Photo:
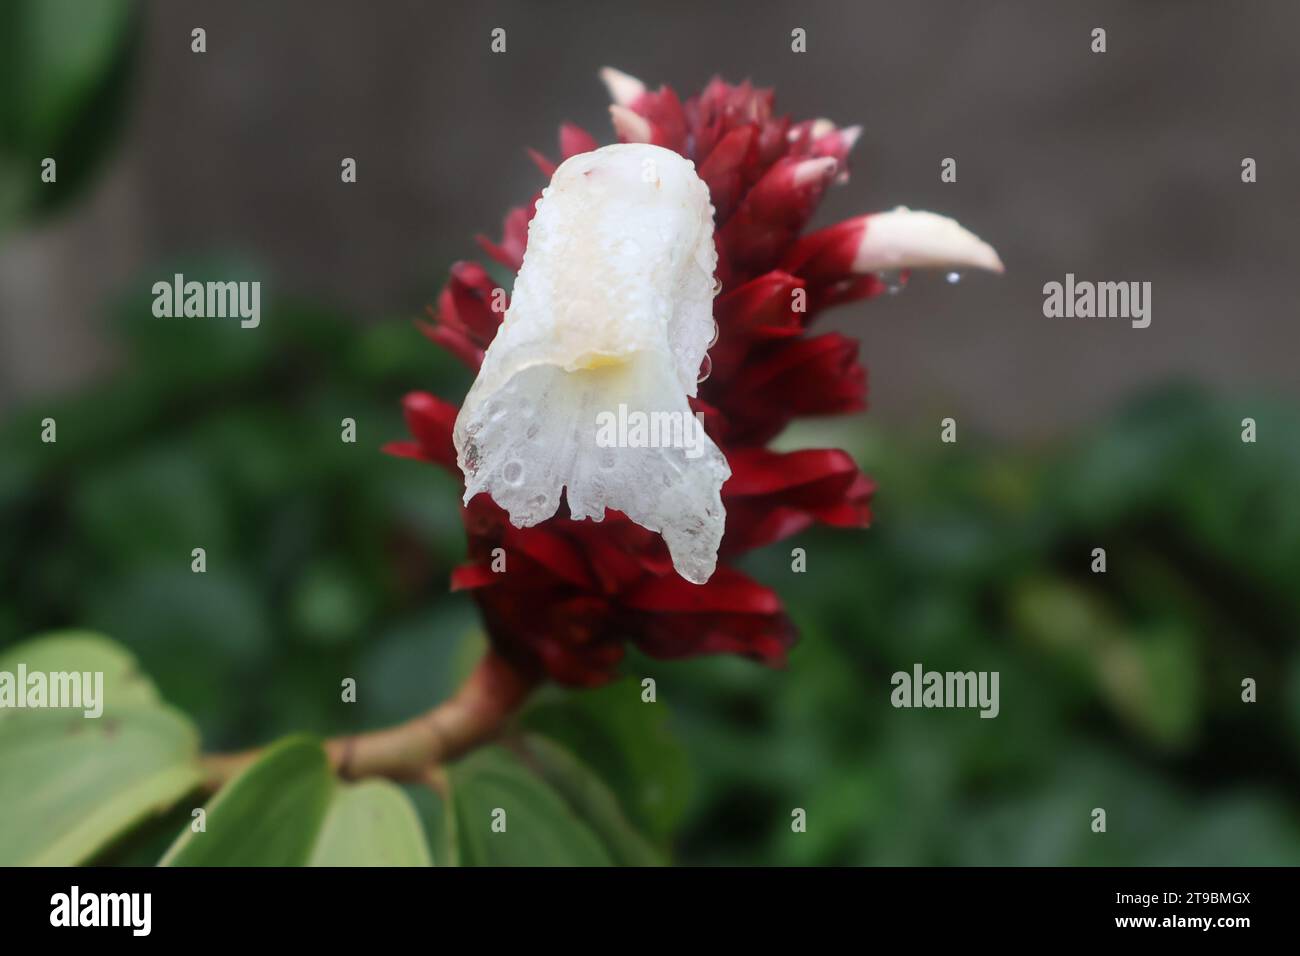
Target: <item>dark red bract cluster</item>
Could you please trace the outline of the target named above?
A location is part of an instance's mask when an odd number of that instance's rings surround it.
[[[773,112],[773,92],[716,80],[684,103],[667,86],[654,93],[618,74],[612,116],[619,139],[662,145],[691,159],[711,191],[722,291],[714,303],[720,338],[710,351],[711,372],[693,405],[734,472],[721,491],[727,514],[719,568],[705,585],[690,584],[675,573],[663,540],[614,511],[601,523],[571,521],[563,505],[556,517],[534,528],[518,529],[488,496],[479,494],[464,510],[469,561],[453,573],[452,588],[473,591],[495,649],[519,669],[569,685],[595,685],[609,678],[629,641],[658,659],[728,651],[778,665],[797,636],[775,593],[727,565],[727,558],[793,535],[817,522],[840,527],[867,526],[872,485],[843,450],[809,450],[779,453],[765,447],[793,418],[855,411],[865,406],[865,376],[854,340],[835,333],[809,334],[810,323],[824,308],[881,291],[880,278],[853,272],[854,255],[867,216],[801,236],[826,188],[846,175],[846,157],[858,132],[818,120],[795,123]],[[491,307],[496,284],[479,263],[457,263],[424,332],[476,370],[503,316]],[[414,392],[403,402],[412,439],[387,446],[394,454],[431,461],[458,473],[451,434],[458,408],[425,392]],[[500,242],[479,241],[490,258],[517,272],[523,259],[534,200],[508,213]],[[598,148],[590,134],[567,123],[559,134],[561,158]],[[508,555],[505,573],[492,571],[493,553],[499,547]],[[546,176],[555,170],[549,158],[532,153]]]

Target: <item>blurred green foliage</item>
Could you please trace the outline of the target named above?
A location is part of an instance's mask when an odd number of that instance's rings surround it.
[[[5,0],[0,10],[0,234],[14,224],[39,217],[59,207],[81,192],[116,139],[126,111],[139,33],[133,0]],[[54,180],[42,179],[44,160],[54,159]]]
[[[1300,531],[1295,490],[1300,486],[1300,417],[1291,406],[1265,401],[1216,402],[1194,388],[1169,387],[1147,396],[1088,433],[1050,447],[1013,449],[862,431],[857,422],[788,436],[789,443],[849,446],[879,481],[875,526],[863,535],[817,532],[794,542],[808,551],[808,572],[791,575],[787,549],[771,548],[751,562],[755,574],[779,588],[804,632],[785,673],[768,673],[731,659],[641,668],[663,676],[660,695],[675,708],[678,734],[691,752],[697,786],[679,856],[701,862],[888,864],[1294,864],[1300,860],[1300,724],[1297,720]],[[1002,712],[990,721],[972,711],[892,709],[889,676],[918,662],[937,670],[999,670]],[[1088,825],[1093,807],[1107,809],[1108,833],[1093,834]],[[1259,421],[1259,443],[1240,441],[1242,418]],[[790,832],[792,807],[807,809],[808,833]],[[1259,702],[1243,704],[1241,680],[1258,681]],[[1090,570],[1095,547],[1106,548],[1107,573]]]
[[[421,347],[419,334],[406,322],[361,329],[342,318],[288,305],[274,305],[258,330],[242,330],[234,323],[153,319],[144,280],[117,314],[131,372],[74,399],[30,409],[0,427],[0,569],[6,585],[0,615],[0,641],[75,623],[110,635],[132,649],[164,695],[194,717],[210,746],[227,746],[305,726],[326,734],[351,727],[356,712],[317,693],[323,679],[337,686],[339,674],[380,678],[388,691],[357,702],[369,726],[409,715],[452,686],[426,683],[449,659],[455,640],[476,628],[469,601],[446,597],[447,574],[464,551],[456,491],[449,475],[378,453],[383,441],[404,436],[399,401],[405,387],[456,374],[437,349]],[[191,573],[191,551],[205,548],[207,573]],[[38,440],[45,417],[56,421],[57,443]],[[341,442],[343,418],[357,421],[357,443]],[[418,639],[431,632],[448,635],[440,646]]]

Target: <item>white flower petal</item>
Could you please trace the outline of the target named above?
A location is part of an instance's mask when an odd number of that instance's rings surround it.
[[[465,501],[487,491],[519,527],[531,526],[554,516],[564,491],[572,518],[601,520],[609,507],[663,536],[679,574],[699,584],[712,575],[726,517],[719,490],[731,473],[724,457],[691,416],[688,399],[696,393],[699,368],[713,335],[713,211],[707,189],[688,160],[669,150],[643,144],[619,144],[572,157],[559,167],[538,204],[508,311],[458,417],[453,436],[466,482]],[[642,445],[630,429],[610,448],[608,417],[627,413],[677,428],[641,433]]]

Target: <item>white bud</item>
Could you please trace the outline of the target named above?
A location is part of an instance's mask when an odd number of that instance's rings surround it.
[[[633,102],[645,92],[645,86],[643,82],[636,78],[611,67],[604,67],[599,72],[600,79],[606,86],[612,100],[617,104],[625,106]]]
[[[999,273],[1004,272],[1004,266],[995,250],[952,219],[930,212],[910,210],[901,206],[891,211],[874,214],[868,217],[853,265],[854,272],[862,273],[913,268],[952,269],[959,268],[977,268]]]

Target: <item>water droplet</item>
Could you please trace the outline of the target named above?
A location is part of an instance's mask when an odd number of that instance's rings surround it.
[[[721,279],[716,276],[713,277],[712,294],[715,297],[721,293],[723,286]]]
[[[708,379],[712,371],[712,358],[706,353],[702,362],[697,380],[697,384],[702,383]]]
[[[719,340],[720,336],[720,327],[716,319],[713,322],[713,333],[708,344],[709,349],[713,348]]]
[[[956,284],[960,282],[961,277],[960,272],[952,271],[946,274],[946,281],[950,284]]]
[[[495,402],[490,402],[487,408],[490,420],[495,421],[499,421],[505,417],[507,413],[506,409],[502,404]]]
[[[512,460],[505,465],[502,472],[503,481],[513,486],[518,486],[522,483],[524,475],[524,467],[522,462],[518,460]]]
[[[530,499],[529,504],[532,507],[538,509],[542,508],[548,503],[548,497],[544,494],[540,494]]]

